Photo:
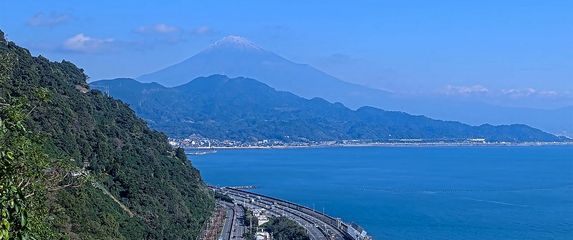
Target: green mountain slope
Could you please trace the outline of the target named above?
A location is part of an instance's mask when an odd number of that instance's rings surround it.
[[[402,112],[386,111],[371,107],[363,107],[355,111],[337,103],[330,103],[320,98],[306,99],[287,92],[278,91],[256,80],[245,78],[231,78],[221,75],[214,75],[209,77],[202,77],[180,86],[172,88],[164,87],[156,83],[141,83],[131,79],[104,80],[91,83],[95,89],[104,89],[114,96],[128,103],[140,116],[148,121],[152,127],[175,137],[185,137],[191,134],[199,134],[207,138],[240,140],[247,141],[266,139],[274,139],[286,141],[311,140],[334,140],[353,139],[386,140],[397,139],[458,140],[472,138],[484,138],[490,141],[508,141],[513,142],[536,141],[560,141],[560,138],[525,125],[513,125],[495,126],[489,125],[471,126],[457,122],[436,120],[421,116],[410,115]]]
[[[60,174],[62,183],[43,182],[44,185],[56,185],[53,189],[44,188],[45,195],[40,196],[45,204],[45,222],[60,237],[72,239],[195,239],[203,224],[210,215],[215,201],[202,181],[198,171],[192,167],[182,150],[174,150],[168,143],[165,135],[149,128],[126,104],[95,91],[90,91],[83,71],[69,62],[51,62],[43,57],[32,57],[28,51],[4,39],[0,33],[0,101],[7,102],[14,99],[26,99],[28,116],[25,122],[26,127],[41,139],[40,144],[51,163],[43,170],[52,177],[56,164],[64,162],[70,166],[67,171]],[[38,94],[45,96],[47,100],[39,99]],[[9,106],[5,103],[0,106]]]

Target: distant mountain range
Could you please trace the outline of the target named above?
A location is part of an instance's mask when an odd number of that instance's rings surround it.
[[[135,78],[141,82],[156,82],[168,87],[179,86],[199,77],[221,74],[231,77],[244,77],[256,79],[278,90],[287,91],[306,98],[320,97],[332,102],[340,102],[352,109],[356,109],[363,106],[371,106],[389,110],[402,111],[414,114],[418,114],[440,119],[454,120],[477,125],[486,123],[495,124],[502,124],[521,123],[533,126],[555,134],[573,136],[573,107],[550,110],[496,106],[476,101],[460,101],[450,98],[425,97],[414,95],[403,95],[375,89],[343,81],[308,65],[295,63],[264,49],[241,37],[229,36],[222,39],[195,55],[179,63],[158,71]]]
[[[559,141],[563,139],[525,125],[513,125],[495,126],[489,125],[471,126],[459,122],[435,120],[422,116],[415,116],[400,112],[386,111],[372,107],[362,107],[356,110],[349,109],[340,103],[332,103],[320,98],[306,99],[285,91],[278,91],[261,82],[247,78],[232,78],[222,75],[215,75],[208,77],[201,77],[176,87],[165,87],[157,83],[142,83],[132,79],[118,79],[97,81],[90,84],[95,89],[101,89],[129,104],[141,117],[147,120],[152,127],[175,137],[185,137],[195,133],[205,137],[217,139],[229,139],[247,141],[273,139],[286,141],[363,139],[374,140],[412,139],[442,140],[484,138],[489,141],[508,141],[513,142],[536,141]]]

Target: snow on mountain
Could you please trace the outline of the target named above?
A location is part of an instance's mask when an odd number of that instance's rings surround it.
[[[264,50],[249,40],[245,38],[238,36],[231,35],[223,38],[217,41],[211,45],[206,49],[203,51],[210,51],[222,48],[230,48],[246,50],[251,50],[264,51]]]

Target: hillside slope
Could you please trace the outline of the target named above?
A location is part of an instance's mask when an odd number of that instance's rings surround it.
[[[534,141],[559,141],[558,137],[524,125],[513,125],[495,126],[489,125],[471,126],[457,122],[435,120],[422,116],[415,116],[400,112],[386,111],[371,107],[363,107],[356,110],[352,110],[339,103],[330,103],[320,98],[306,99],[287,92],[278,91],[256,80],[245,78],[231,78],[221,75],[215,75],[208,77],[201,77],[178,87],[168,88],[155,83],[140,83],[132,79],[103,80],[91,83],[94,88],[109,90],[110,94],[130,104],[138,114],[149,122],[151,126],[176,137],[185,137],[191,134],[199,134],[205,137],[220,139],[228,139],[248,141],[266,139],[274,139],[286,141],[363,139],[376,140],[406,139],[449,140],[476,138],[484,138],[490,141],[509,141],[513,142]]]
[[[0,99],[27,99],[30,107],[27,128],[41,136],[44,150],[53,162],[69,162],[77,169],[83,169],[82,174],[88,173],[84,184],[71,187],[64,186],[56,191],[48,191],[45,200],[50,227],[62,237],[72,239],[195,239],[204,223],[209,216],[214,203],[211,195],[202,181],[198,171],[192,167],[182,150],[174,150],[168,143],[165,135],[149,128],[126,104],[95,91],[90,91],[83,70],[66,61],[52,62],[43,57],[32,57],[28,51],[4,39],[2,33],[0,41]],[[40,91],[48,98],[44,102],[36,96]],[[53,167],[48,166],[46,172],[53,171]],[[68,172],[66,176],[75,176],[74,172]]]

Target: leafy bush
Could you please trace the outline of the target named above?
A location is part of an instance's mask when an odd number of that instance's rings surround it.
[[[285,217],[279,217],[275,218],[271,218],[270,221],[262,225],[266,232],[272,233],[273,239],[280,240],[308,240],[310,239],[304,228],[293,221]]]

